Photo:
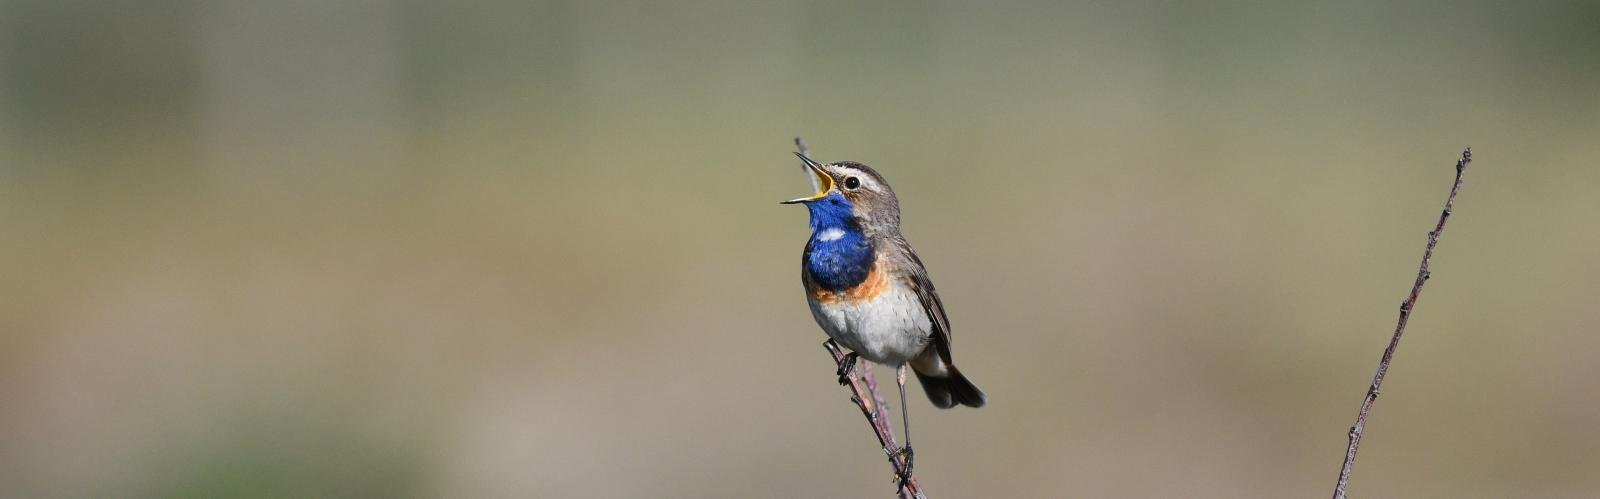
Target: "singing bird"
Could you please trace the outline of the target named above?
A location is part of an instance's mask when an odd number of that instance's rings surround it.
[[[782,202],[807,206],[812,232],[802,257],[802,281],[813,317],[830,338],[852,351],[847,368],[853,365],[855,356],[896,368],[904,419],[906,366],[913,370],[933,405],[944,410],[959,405],[983,407],[986,395],[952,364],[950,327],[944,308],[921,260],[900,232],[901,213],[895,194],[883,177],[869,166],[851,161],[823,164],[796,152],[816,181],[816,195]]]

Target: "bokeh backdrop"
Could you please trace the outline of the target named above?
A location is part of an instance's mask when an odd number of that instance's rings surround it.
[[[809,191],[789,140],[803,134],[820,160],[860,160],[881,169],[898,191],[913,240],[947,303],[961,366],[992,395],[985,409],[936,411],[919,395],[913,401],[919,474],[932,497],[1327,497],[1335,480],[1347,433],[1465,145],[1477,158],[1366,438],[1352,490],[1367,497],[1594,497],[1600,494],[1600,195],[1600,7],[1592,2],[756,2],[91,1],[7,0],[0,14],[0,497],[469,497],[608,498],[889,497],[890,468],[834,376],[799,286],[799,256],[807,234],[805,210],[775,203]]]

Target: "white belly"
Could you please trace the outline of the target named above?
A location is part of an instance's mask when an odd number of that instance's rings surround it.
[[[888,290],[874,298],[855,303],[844,300],[826,303],[810,300],[810,307],[817,322],[831,338],[870,361],[888,365],[898,365],[919,354],[926,347],[931,329],[931,323],[915,294],[905,286],[889,286]]]

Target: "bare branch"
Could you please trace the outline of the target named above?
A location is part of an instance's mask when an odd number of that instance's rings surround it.
[[[885,409],[886,405],[878,392],[876,380],[871,371],[871,364],[864,360],[856,360],[844,353],[837,343],[830,339],[823,344],[843,374],[840,381],[851,390],[851,401],[857,405],[874,431],[881,446],[889,460],[897,481],[897,495],[902,499],[926,499],[918,482],[911,474],[907,455],[900,452],[900,448],[896,443],[889,416]]]
[[[819,190],[821,186],[818,178],[811,173],[809,166],[808,167],[803,160],[800,163],[800,169],[808,180],[814,190]],[[796,136],[794,140],[796,147],[798,153],[803,157],[810,158],[810,150],[801,137]]]
[[[1417,275],[1409,294],[1401,305],[1398,321],[1392,336],[1382,355],[1378,368],[1358,413],[1356,420],[1349,433],[1349,440],[1339,478],[1333,495],[1334,499],[1346,499],[1350,477],[1367,421],[1391,362],[1422,288],[1431,276],[1429,269],[1431,258],[1439,237],[1452,213],[1454,201],[1463,183],[1463,174],[1472,159],[1471,149],[1467,148],[1462,153],[1456,165],[1455,179],[1435,228],[1430,233]]]

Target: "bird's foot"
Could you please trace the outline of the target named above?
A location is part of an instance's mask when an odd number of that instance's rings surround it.
[[[850,352],[845,355],[837,370],[838,379],[839,385],[850,385],[850,377],[858,362],[859,355],[855,352]]]
[[[902,446],[890,455],[892,461],[899,461],[904,465],[896,467],[896,481],[903,485],[907,484],[910,480],[913,474],[914,452],[912,447],[909,445]]]

